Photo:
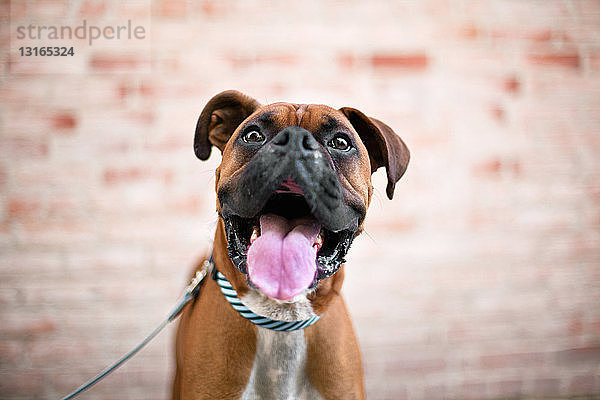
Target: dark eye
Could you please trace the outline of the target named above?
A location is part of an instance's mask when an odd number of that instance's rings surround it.
[[[258,131],[258,128],[252,128],[246,132],[242,137],[245,142],[250,143],[260,143],[264,142],[265,138],[263,134]]]
[[[338,135],[328,142],[328,146],[334,149],[342,151],[347,151],[351,149],[352,147],[349,140],[346,137]]]

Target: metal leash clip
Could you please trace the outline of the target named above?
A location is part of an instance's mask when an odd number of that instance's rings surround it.
[[[199,285],[206,276],[208,274],[211,264],[209,260],[204,260],[201,270],[197,271],[194,277],[186,288],[185,291],[195,297],[199,289]]]

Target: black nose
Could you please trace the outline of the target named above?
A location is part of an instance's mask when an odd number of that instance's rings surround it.
[[[304,153],[311,153],[318,149],[319,147],[318,143],[310,132],[303,128],[291,126],[293,127],[286,127],[273,138],[271,142],[273,146],[287,153],[293,152]]]

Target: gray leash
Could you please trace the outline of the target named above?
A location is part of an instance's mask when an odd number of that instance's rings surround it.
[[[212,264],[212,259],[204,262],[202,270],[196,272],[195,276],[185,290],[184,293],[173,310],[165,320],[149,335],[138,345],[120,359],[74,391],[60,400],[68,400],[74,398],[100,381],[127,361],[132,357],[143,347],[149,342],[166,326],[176,318],[187,303],[196,297],[200,288],[200,284],[203,280],[209,271],[209,268]]]

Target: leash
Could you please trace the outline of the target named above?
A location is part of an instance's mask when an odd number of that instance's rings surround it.
[[[60,400],[68,400],[74,398],[100,381],[111,373],[127,361],[132,357],[158,334],[164,327],[177,318],[184,306],[197,296],[202,282],[213,266],[212,256],[210,260],[204,260],[203,267],[200,271],[197,271],[195,276],[185,290],[172,311],[164,321],[149,335],[139,344],[115,363],[108,367],[96,376]]]

